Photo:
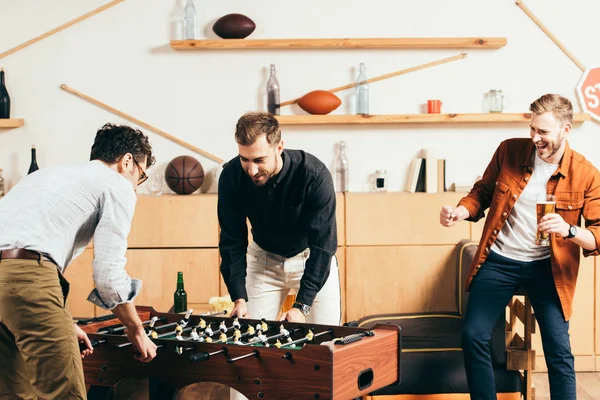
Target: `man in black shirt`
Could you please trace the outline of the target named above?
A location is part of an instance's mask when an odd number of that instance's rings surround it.
[[[340,323],[340,295],[339,272],[335,255],[337,247],[336,200],[331,174],[323,163],[315,157],[301,150],[285,150],[278,121],[268,113],[254,112],[243,115],[237,122],[235,136],[240,155],[228,162],[220,175],[218,193],[218,214],[221,230],[220,236],[221,272],[235,306],[231,314],[241,317],[275,319],[289,291],[297,292],[296,303],[279,318],[291,321],[336,325]],[[248,245],[247,217],[252,227],[253,242]]]

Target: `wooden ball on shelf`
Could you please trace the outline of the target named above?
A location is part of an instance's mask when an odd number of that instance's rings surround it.
[[[320,90],[316,90],[308,93],[298,100],[298,104],[303,110],[311,114],[317,114],[322,115],[327,114],[338,108],[342,102],[336,95],[328,91]]]

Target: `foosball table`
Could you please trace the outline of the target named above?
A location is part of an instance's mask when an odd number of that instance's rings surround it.
[[[83,360],[86,385],[110,387],[129,377],[147,377],[159,379],[177,388],[198,382],[216,382],[232,387],[250,399],[353,399],[399,381],[401,347],[401,334],[399,326],[387,324],[368,329],[345,326],[334,326],[249,319],[228,318],[225,313],[193,315],[191,309],[185,314],[160,313],[148,306],[136,306],[137,312],[148,334],[157,346],[157,357],[147,364],[134,359],[136,349],[128,341],[125,329],[113,315],[79,321],[80,326],[88,335],[94,347],[94,352]]]

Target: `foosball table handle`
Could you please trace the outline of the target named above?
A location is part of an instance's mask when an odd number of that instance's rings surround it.
[[[210,357],[209,353],[207,352],[199,352],[201,353],[196,353],[189,356],[190,360],[192,363],[196,363],[208,360]]]

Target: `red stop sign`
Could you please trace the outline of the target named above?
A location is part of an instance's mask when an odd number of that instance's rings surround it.
[[[577,88],[577,92],[582,106],[586,112],[590,113],[592,117],[599,121],[600,121],[600,67],[587,69],[584,73]]]

